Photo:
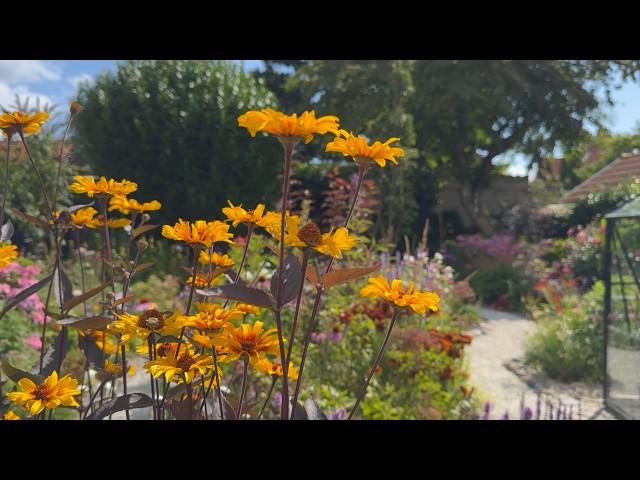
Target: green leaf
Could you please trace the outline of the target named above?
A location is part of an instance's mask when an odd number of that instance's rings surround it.
[[[62,268],[57,268],[54,272],[53,284],[53,288],[52,290],[54,299],[56,299],[58,305],[60,306],[64,305],[65,301],[72,299],[73,294],[72,292],[73,290],[71,282],[66,274]],[[60,292],[60,287],[62,287],[62,292]],[[60,279],[58,279],[58,275],[60,275]]]
[[[92,329],[93,330],[105,330],[108,324],[112,323],[114,321],[113,318],[101,316],[92,316],[94,317],[76,318],[67,318],[57,321],[57,324],[67,327],[71,327],[76,328],[82,330]]]
[[[359,278],[369,274],[380,268],[380,263],[366,268],[353,268],[334,270],[327,273],[322,276],[322,282],[326,289],[327,288]]]
[[[82,351],[89,362],[97,369],[103,369],[105,356],[102,350],[97,345],[90,337],[82,335],[78,337],[78,346]]]
[[[327,420],[327,416],[321,411],[311,396],[305,402],[304,407],[308,420]]]
[[[2,310],[0,313],[0,319],[10,310],[19,304],[24,300],[41,289],[43,287],[51,280],[51,275],[48,276],[23,290],[14,296],[6,300]]]
[[[77,305],[84,302],[89,299],[96,295],[105,289],[110,283],[107,282],[103,284],[88,291],[83,294],[76,297],[71,298],[64,303],[63,307],[63,311],[67,312]]]
[[[29,215],[12,208],[9,209],[15,214],[27,221],[41,228],[45,229],[49,229],[50,225],[45,221]]]
[[[133,393],[118,397],[115,399],[105,403],[102,407],[100,407],[86,418],[86,420],[100,420],[114,413],[128,409],[134,409],[150,407],[153,405],[152,399],[147,395],[140,393]]]
[[[271,308],[272,306],[272,299],[267,293],[262,290],[241,285],[234,284],[206,289],[196,289],[196,293],[205,296],[215,296],[238,301],[256,306]]]
[[[285,305],[293,300],[297,298],[301,283],[303,281],[302,276],[301,266],[299,261],[295,255],[290,253],[284,258],[283,269],[284,274],[280,292],[281,302],[281,306]],[[278,270],[277,268],[271,279],[271,293],[274,298],[276,298],[278,285]]]
[[[14,233],[14,227],[11,221],[7,219],[7,222],[3,225],[2,226],[0,230],[0,242],[2,242],[7,241],[11,239]]]
[[[160,225],[145,224],[134,229],[133,233],[133,237],[135,238],[158,227]]]
[[[24,378],[28,378],[33,381],[37,385],[41,385],[44,381],[44,377],[40,375],[24,371],[13,366],[7,359],[2,361],[1,367],[4,372],[13,382],[17,383],[20,379]]]
[[[45,377],[49,376],[54,370],[59,372],[60,367],[68,350],[68,329],[63,327],[61,331],[44,353],[42,370],[38,373]],[[39,370],[39,362],[31,369],[34,373]]]

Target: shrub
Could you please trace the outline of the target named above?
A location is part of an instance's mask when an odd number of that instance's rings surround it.
[[[482,302],[495,308],[519,311],[523,310],[523,296],[531,287],[533,283],[532,279],[522,273],[520,269],[513,266],[504,264],[485,268],[479,271],[469,279],[471,285],[480,298]]]
[[[588,294],[582,296],[575,293],[562,296],[559,306],[544,305],[534,310],[534,317],[538,323],[536,330],[527,340],[526,362],[540,369],[553,378],[563,381],[587,380],[597,382],[602,380],[603,376],[602,368],[603,356],[602,307],[604,288],[601,282],[597,282]]]

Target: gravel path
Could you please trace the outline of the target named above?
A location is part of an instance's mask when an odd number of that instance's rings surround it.
[[[535,323],[519,315],[478,307],[478,312],[483,319],[479,329],[473,332],[474,336],[473,343],[465,350],[470,363],[471,382],[479,392],[482,399],[491,402],[492,406],[491,418],[499,418],[507,411],[510,418],[519,418],[523,394],[525,405],[535,409],[537,395],[540,391],[565,405],[573,405],[576,412],[580,401],[581,418],[613,418],[603,412],[599,412],[601,404],[597,387],[580,385],[569,385],[551,381],[539,375],[526,374],[527,368],[521,364],[525,353],[525,339],[535,328]]]

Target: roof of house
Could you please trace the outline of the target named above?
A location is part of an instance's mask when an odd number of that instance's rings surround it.
[[[559,203],[574,203],[582,197],[588,194],[604,190],[608,188],[613,187],[637,177],[640,177],[640,155],[635,154],[631,155],[624,155],[609,164],[562,196]]]

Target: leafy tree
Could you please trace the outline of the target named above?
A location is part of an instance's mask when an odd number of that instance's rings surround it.
[[[551,154],[558,145],[572,146],[584,136],[586,121],[599,125],[601,113],[597,90],[600,86],[605,88],[605,102],[611,103],[611,89],[615,84],[619,71],[625,79],[638,71],[639,62],[581,61],[474,61],[417,61],[414,73],[416,96],[411,103],[419,149],[426,158],[433,158],[449,178],[455,178],[462,204],[476,221],[480,231],[488,233],[492,227],[487,215],[481,208],[478,201],[480,191],[487,187],[497,157],[509,151],[517,151],[530,155],[532,166]]]
[[[77,98],[84,108],[77,121],[74,139],[78,152],[91,166],[91,174],[125,178],[138,182],[139,188],[134,197],[145,201],[155,197],[164,204],[158,215],[158,221],[173,222],[179,217],[189,219],[218,217],[227,200],[252,206],[259,202],[274,200],[279,188],[278,175],[281,168],[281,149],[277,142],[252,139],[245,129],[238,128],[237,117],[248,110],[276,106],[276,99],[263,84],[244,72],[241,66],[225,61],[144,61],[119,62],[116,72],[102,74],[92,83],[81,84]]]
[[[323,111],[339,114],[344,127],[372,137],[401,136],[403,147],[416,147],[417,159],[403,159],[402,168],[394,169],[386,184],[380,182],[384,208],[382,224],[415,231],[416,204],[420,206],[418,221],[424,221],[425,207],[434,203],[424,198],[432,185],[455,181],[462,203],[481,231],[488,232],[492,229],[491,219],[482,209],[478,201],[480,192],[488,187],[492,174],[497,171],[496,159],[508,152],[518,151],[530,155],[531,167],[559,146],[571,147],[584,138],[586,122],[599,124],[601,112],[598,91],[603,88],[606,103],[611,103],[611,92],[619,78],[626,79],[635,75],[640,65],[639,61],[480,61],[476,60],[400,61],[314,61],[298,67],[286,84],[286,91],[302,92],[306,103]]]

